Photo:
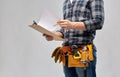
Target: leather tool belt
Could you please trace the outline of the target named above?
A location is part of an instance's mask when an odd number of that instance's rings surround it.
[[[66,62],[65,56],[69,57],[68,58],[68,67],[88,67],[90,61],[91,62],[93,59],[93,55],[92,51],[93,53],[92,48],[92,44],[88,45],[86,45],[78,46],[77,45],[69,46],[57,47],[52,54],[52,58],[53,56],[56,63],[59,59],[59,62],[62,62],[64,66],[65,65],[67,64],[65,64]]]

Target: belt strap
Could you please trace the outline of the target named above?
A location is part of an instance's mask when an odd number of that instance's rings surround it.
[[[73,49],[83,49],[84,46],[88,46],[86,45],[74,45],[70,46],[65,46],[61,47],[61,49],[63,52],[64,53],[72,53]]]

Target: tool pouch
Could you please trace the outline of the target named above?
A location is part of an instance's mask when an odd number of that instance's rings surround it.
[[[68,55],[68,67],[88,67],[88,63],[84,64],[85,63],[80,62],[80,59],[74,59],[73,55]]]
[[[58,47],[54,50],[52,54],[52,58],[54,58],[55,64],[59,59],[59,62],[62,62],[64,67],[66,65],[65,62],[66,64],[65,56],[68,56],[68,67],[88,67],[89,66],[89,62],[93,60],[93,54],[92,45],[91,44],[86,46],[88,48],[85,50],[81,48],[78,48],[77,51],[76,49],[74,53],[71,51],[70,47]],[[65,54],[66,52],[67,54],[68,55]]]
[[[84,49],[84,47],[79,49],[76,50],[78,51],[74,51],[73,55],[68,55],[68,67],[88,67],[89,65],[89,61],[90,63],[93,59],[93,56],[92,45],[87,45],[86,48],[88,49]]]

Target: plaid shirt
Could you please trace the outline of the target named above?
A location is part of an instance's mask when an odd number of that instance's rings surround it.
[[[101,29],[103,25],[104,21],[104,4],[103,0],[73,0],[72,4],[70,1],[71,0],[65,0],[63,6],[63,15],[64,19],[69,19],[71,21],[80,22],[84,22],[86,29],[86,31],[78,30],[72,30],[74,29],[66,30],[62,29],[59,31],[63,34],[64,38],[65,39],[66,39],[63,43],[63,45],[83,45],[92,43],[94,39],[96,34],[96,30]]]

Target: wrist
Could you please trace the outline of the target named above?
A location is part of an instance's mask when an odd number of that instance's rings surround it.
[[[71,22],[71,28],[74,29],[78,29],[86,31],[84,30],[86,30],[85,25],[83,22]]]

